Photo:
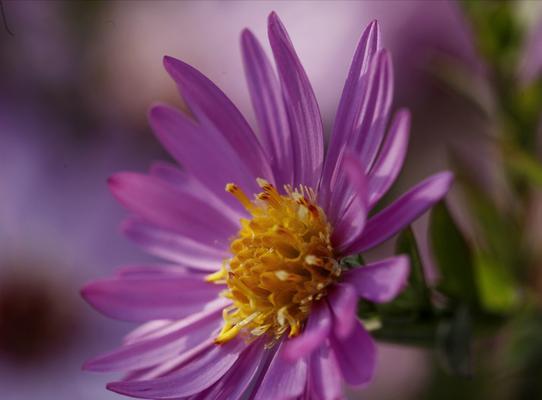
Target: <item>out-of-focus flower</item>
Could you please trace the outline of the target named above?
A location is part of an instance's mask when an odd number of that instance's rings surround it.
[[[111,141],[89,140],[69,133],[69,124],[56,118],[30,99],[0,99],[0,157],[2,164],[0,171],[0,384],[3,399],[13,400],[70,398],[99,400],[115,397],[103,392],[103,378],[83,376],[79,362],[127,329],[113,326],[103,329],[95,329],[97,317],[85,307],[74,287],[78,287],[100,268],[105,272],[107,267],[129,257],[135,250],[116,238],[115,221],[122,211],[111,203],[108,192],[102,189],[105,175],[130,161],[135,168],[138,164],[125,154],[121,154]]]
[[[376,302],[388,302],[400,292],[408,274],[408,259],[402,255],[352,269],[341,263],[347,256],[368,250],[403,229],[448,192],[452,177],[447,171],[426,179],[385,209],[368,219],[368,212],[388,190],[401,169],[408,141],[409,112],[397,112],[386,135],[393,91],[390,54],[380,46],[380,32],[374,22],[363,32],[346,82],[327,154],[324,160],[322,121],[314,93],[286,32],[275,13],[270,15],[268,30],[279,79],[252,32],[245,30],[242,36],[243,60],[260,133],[258,140],[239,111],[211,81],[186,63],[166,56],[164,65],[179,87],[196,121],[169,106],[156,106],[150,113],[151,123],[160,141],[186,170],[162,163],[155,164],[148,175],[122,172],[110,178],[110,188],[119,201],[135,214],[125,225],[125,233],[152,254],[162,257],[172,264],[128,267],[121,269],[114,277],[88,284],[82,293],[89,303],[109,317],[145,323],[126,338],[122,348],[86,363],[87,370],[128,372],[124,379],[107,386],[118,393],[145,398],[176,398],[195,395],[206,398],[237,398],[244,395],[261,399],[311,398],[334,399],[342,395],[341,381],[353,386],[365,386],[372,378],[375,365],[375,345],[355,316],[358,296]]]

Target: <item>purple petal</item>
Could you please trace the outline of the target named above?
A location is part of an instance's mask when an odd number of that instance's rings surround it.
[[[334,287],[328,298],[329,303],[333,314],[333,327],[335,335],[340,338],[345,338],[351,333],[354,326],[357,322],[356,314],[358,299],[355,288],[351,285],[346,283],[339,283],[334,285]]]
[[[179,60],[165,56],[164,61],[165,68],[178,85],[185,100],[199,121],[205,126],[207,121],[212,124],[220,131],[231,147],[242,161],[257,177],[261,177],[273,182],[273,176],[265,154],[246,120],[235,106],[220,89],[201,73],[189,65]],[[218,144],[210,142],[214,145]]]
[[[144,322],[155,319],[178,319],[202,310],[210,302],[216,299],[222,287],[211,283],[205,282],[202,275],[196,275],[180,274],[176,277],[171,274],[163,274],[157,273],[156,277],[134,278],[115,277],[93,282],[85,286],[81,292],[86,301],[99,311],[110,317],[127,321]]]
[[[387,51],[382,50],[373,58],[368,75],[361,78],[366,82],[366,91],[361,94],[360,104],[355,106],[358,110],[348,141],[344,142],[339,152],[337,161],[334,166],[329,182],[324,181],[331,192],[329,201],[324,204],[332,210],[344,201],[346,183],[343,175],[341,159],[347,151],[355,153],[363,166],[363,171],[367,174],[370,170],[383,138],[391,104],[393,86],[390,56]]]
[[[282,400],[293,399],[302,394],[305,388],[307,376],[307,362],[305,358],[299,358],[293,363],[285,360],[282,353],[283,347],[282,343],[272,361],[255,396],[254,400],[265,400],[269,399]]]
[[[161,143],[178,162],[201,183],[234,209],[243,212],[242,206],[230,195],[225,192],[225,185],[231,182],[235,183],[249,193],[258,193],[259,189],[255,180],[258,176],[258,170],[249,170],[236,151],[218,130],[212,126],[203,126],[191,120],[179,111],[167,106],[156,106],[151,109],[149,117],[151,125]]]
[[[264,362],[266,350],[265,349],[265,344],[260,340],[255,343],[251,344],[249,348],[243,352],[237,361],[227,374],[219,381],[196,398],[199,400],[213,400],[217,399],[226,400],[235,400],[242,399],[254,379],[256,379],[262,363]]]
[[[174,323],[173,321],[169,320],[153,320],[142,324],[123,337],[122,345],[132,344],[147,338],[161,330],[166,327]]]
[[[97,371],[122,371],[139,369],[149,367],[160,363],[172,357],[190,350],[210,337],[211,333],[222,323],[221,312],[228,303],[225,299],[218,299],[202,311],[191,315],[185,319],[155,328],[154,330],[145,332],[145,336],[125,345],[114,351],[96,358],[87,362],[84,367],[86,370]]]
[[[311,396],[312,400],[332,400],[343,399],[342,386],[342,377],[335,356],[331,350],[329,345],[323,345],[311,356],[309,370],[309,381]]]
[[[294,361],[309,354],[319,346],[320,346],[327,337],[329,333],[331,325],[331,314],[325,300],[313,306],[305,328],[301,335],[292,339],[287,340],[283,346],[283,354],[286,359],[290,361]]]
[[[377,22],[373,21],[363,32],[357,46],[347,79],[345,83],[337,112],[328,150],[326,156],[325,164],[322,179],[324,183],[329,183],[334,169],[338,161],[340,153],[352,134],[354,121],[358,110],[356,104],[360,101],[359,96],[364,93],[363,86],[367,83],[361,77],[366,75],[370,62],[380,47],[380,30]]]
[[[142,221],[135,219],[129,219],[124,222],[122,229],[126,236],[151,254],[180,264],[180,265],[205,271],[215,271],[220,268],[222,260],[228,257],[228,248],[227,241],[216,243],[212,247],[182,236],[170,230],[162,229]]]
[[[245,71],[253,106],[260,130],[262,140],[279,187],[285,184],[293,184],[292,167],[293,155],[289,124],[279,83],[271,65],[261,46],[255,37],[249,30],[244,30],[242,36],[242,46]]]
[[[423,181],[382,211],[370,219],[367,223],[362,235],[353,242],[345,252],[351,254],[362,252],[379,244],[391,237],[408,225],[426,211],[434,204],[444,197],[450,188],[454,176],[448,172],[443,172],[434,175]]]
[[[130,396],[149,399],[164,399],[177,398],[192,395],[200,392],[211,386],[227,373],[234,364],[238,358],[240,353],[246,348],[246,344],[241,340],[235,339],[223,345],[214,345],[177,371],[167,376],[145,381],[126,381],[116,382],[108,384],[108,389],[118,393]]]
[[[108,179],[110,189],[117,199],[126,207],[146,220],[164,228],[169,229],[189,238],[208,244],[212,244],[216,242],[226,242],[238,229],[238,225],[217,208],[213,207],[192,195],[178,191],[173,187],[155,177],[134,173],[119,173]]]
[[[332,347],[342,376],[346,383],[352,386],[363,386],[369,383],[373,379],[376,362],[376,347],[373,340],[360,323],[356,323],[351,333],[347,338],[343,339],[332,338]]]
[[[294,186],[301,184],[316,188],[320,175],[323,159],[323,130],[320,112],[314,93],[307,76],[296,54],[292,44],[284,27],[274,11],[268,18],[268,31],[269,39],[276,63],[289,119],[292,138],[294,160]]]
[[[410,267],[409,258],[405,256],[397,256],[381,261],[351,269],[343,274],[343,281],[351,285],[355,288],[357,295],[373,302],[381,303],[390,301],[398,295],[405,286],[408,276]]]
[[[351,154],[347,154],[343,160],[343,168],[348,182],[348,196],[345,194],[349,201],[345,199],[344,203],[337,206],[337,211],[333,212],[331,221],[336,221],[333,233],[332,240],[339,253],[351,243],[352,239],[359,236],[364,228],[368,212],[367,195],[367,186],[362,164]]]
[[[369,208],[373,207],[389,189],[397,177],[402,167],[406,153],[408,144],[410,124],[410,113],[406,110],[401,110],[396,115],[376,162],[369,175],[369,182],[368,186],[369,198]]]

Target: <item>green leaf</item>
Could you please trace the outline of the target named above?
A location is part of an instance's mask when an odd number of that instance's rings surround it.
[[[477,277],[480,293],[480,300],[485,310],[496,313],[507,313],[515,309],[519,304],[520,298],[512,272],[504,265],[489,254],[481,252],[476,252],[475,259]]]
[[[471,251],[465,239],[453,220],[443,200],[435,206],[431,213],[429,227],[431,247],[441,274],[441,279],[438,286],[439,290],[453,300],[463,303],[464,302],[476,308],[479,304]]]
[[[450,372],[454,374],[468,377],[472,375],[471,349],[472,327],[472,323],[469,309],[465,304],[456,309],[451,319],[442,319],[438,327],[437,340],[437,349],[441,359],[446,369]]]
[[[535,158],[531,155],[517,148],[514,149],[508,148],[505,154],[505,161],[510,169],[517,175],[522,177],[532,184],[542,187],[542,164]]]

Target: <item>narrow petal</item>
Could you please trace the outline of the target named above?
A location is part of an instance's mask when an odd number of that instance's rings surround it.
[[[298,58],[288,35],[282,23],[275,13],[271,13],[268,22],[268,31],[269,39],[277,67],[290,124],[293,145],[294,165],[294,186],[301,184],[316,188],[320,176],[323,160],[323,130],[320,112],[314,93],[307,76]]]
[[[332,210],[337,208],[344,200],[347,189],[342,168],[342,159],[347,152],[353,152],[362,164],[364,172],[368,175],[383,138],[390,108],[392,95],[391,91],[392,81],[391,63],[389,53],[382,49],[372,60],[368,74],[361,79],[366,82],[360,95],[360,104],[355,105],[357,112],[347,141],[343,142],[338,154],[337,159],[328,180],[322,180],[323,188],[328,188],[329,194],[324,200],[324,206]]]
[[[219,130],[231,147],[242,161],[257,177],[261,177],[273,182],[273,176],[265,154],[246,120],[235,106],[220,89],[196,69],[181,61],[167,56],[163,58],[165,68],[178,85],[185,100],[199,121],[205,126],[208,121]]]
[[[342,204],[337,205],[335,210],[328,210],[332,223],[334,220],[334,228],[332,240],[339,253],[350,244],[353,238],[358,237],[364,229],[368,211],[367,183],[361,162],[351,153],[346,155],[343,161],[343,168],[347,182],[348,192],[344,194],[345,199]]]
[[[331,323],[331,314],[326,302],[322,301],[313,307],[302,335],[286,341],[283,346],[283,354],[286,359],[290,361],[294,361],[309,354],[323,343],[326,339],[330,331]]]
[[[131,211],[160,227],[172,230],[191,239],[208,244],[224,242],[238,230],[238,225],[218,209],[187,193],[179,192],[173,187],[155,177],[134,173],[119,173],[109,178],[108,183],[111,191],[120,202]]]
[[[215,243],[216,247],[212,247],[182,236],[177,233],[167,229],[159,228],[153,225],[137,219],[128,219],[123,223],[122,228],[125,235],[144,249],[151,254],[179,264],[188,267],[211,272],[219,269],[223,259],[227,258],[228,247],[227,241]]]
[[[448,172],[443,172],[434,175],[423,181],[382,211],[370,219],[367,223],[365,229],[359,238],[354,241],[345,252],[351,254],[362,252],[379,244],[391,237],[408,225],[426,211],[434,204],[444,197],[450,188],[454,176]]]
[[[216,299],[222,287],[204,281],[202,276],[180,275],[176,277],[169,274],[163,276],[158,275],[154,278],[131,278],[115,277],[93,282],[85,286],[81,292],[86,301],[99,311],[110,317],[126,321],[145,322],[155,319],[178,319],[199,311],[203,310],[208,303]]]
[[[334,285],[334,288],[328,297],[328,301],[333,314],[333,327],[335,335],[340,338],[345,338],[351,333],[354,326],[357,322],[356,314],[358,299],[355,288],[351,285],[347,283],[339,283]]]
[[[304,392],[307,376],[307,360],[302,357],[293,362],[286,361],[282,353],[283,347],[282,343],[281,346],[276,353],[263,379],[254,399],[259,400],[275,399],[276,400],[286,400],[293,399],[300,395]]]
[[[341,385],[342,379],[339,367],[337,363],[336,358],[329,345],[322,345],[311,355],[309,372],[310,376],[309,382],[312,399],[317,400],[338,400],[344,398]]]
[[[374,375],[376,360],[376,347],[371,337],[360,323],[356,323],[351,333],[347,338],[343,339],[332,338],[332,348],[342,375],[344,380],[348,385],[355,386],[364,386],[370,382]]]
[[[377,203],[393,184],[401,169],[405,158],[408,144],[410,124],[410,113],[406,110],[402,110],[397,113],[378,157],[369,175],[368,191],[369,193],[369,208],[371,208]]]
[[[114,351],[96,358],[87,362],[84,366],[85,370],[96,371],[123,371],[140,369],[153,366],[174,356],[185,352],[209,338],[210,333],[222,323],[221,315],[222,309],[229,304],[223,299],[217,299],[204,310],[178,321],[158,327],[151,331],[146,332],[145,337],[141,337],[136,341],[127,344]]]
[[[197,400],[213,400],[217,399],[226,400],[236,400],[244,398],[245,392],[250,389],[251,382],[256,379],[261,365],[265,360],[265,355],[269,350],[265,350],[265,344],[261,340],[250,345],[248,349],[243,352],[237,361],[226,375],[219,381],[199,396]]]
[[[397,256],[381,261],[351,269],[343,274],[343,282],[350,284],[355,288],[357,295],[373,302],[381,303],[390,301],[398,295],[405,286],[408,277],[410,266],[408,257],[404,256]]]
[[[169,399],[192,395],[200,392],[211,386],[226,374],[234,364],[242,351],[246,348],[246,344],[241,340],[235,339],[223,345],[213,345],[205,352],[196,357],[177,371],[167,376],[150,380],[138,381],[126,381],[116,382],[108,384],[108,389],[124,395],[149,399]]]
[[[363,88],[366,84],[366,80],[360,79],[367,74],[370,62],[380,47],[380,30],[377,22],[373,21],[363,32],[357,46],[354,56],[343,90],[336,116],[328,150],[326,156],[325,165],[322,179],[324,186],[330,182],[331,176],[339,159],[339,155],[343,148],[344,144],[348,142],[353,130],[355,118],[364,92]]]
[[[255,180],[258,176],[258,170],[250,170],[237,152],[217,129],[212,126],[203,126],[193,121],[176,109],[166,106],[156,106],[151,109],[149,116],[151,125],[159,140],[168,151],[185,169],[196,177],[200,182],[217,196],[225,201],[234,209],[243,212],[242,207],[230,196],[224,190],[227,183],[234,182],[249,193],[257,193],[259,189]]]
[[[169,320],[153,320],[140,325],[136,328],[126,335],[123,339],[123,345],[126,345],[134,343],[144,339],[164,328],[174,323],[173,321]]]
[[[257,119],[264,148],[267,152],[269,161],[277,179],[277,184],[280,188],[285,184],[293,184],[293,176],[292,163],[294,159],[292,152],[292,147],[289,124],[279,83],[271,65],[261,46],[250,30],[244,30],[242,36],[242,47],[245,72],[253,106]]]

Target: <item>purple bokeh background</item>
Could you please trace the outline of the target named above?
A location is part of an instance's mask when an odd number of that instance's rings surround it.
[[[239,34],[244,27],[250,27],[263,41],[267,15],[274,9],[282,18],[316,91],[326,127],[331,126],[348,67],[361,30],[373,19],[380,20],[384,41],[393,54],[396,80],[395,106],[407,106],[413,110],[412,142],[405,169],[395,190],[397,194],[424,176],[446,167],[446,147],[452,144],[478,154],[488,152],[474,133],[480,130],[481,123],[465,101],[445,89],[435,76],[435,65],[442,60],[460,64],[483,79],[484,69],[476,54],[467,24],[454,1],[402,1],[194,2],[109,2],[3,1],[6,25],[0,27],[0,323],[35,331],[35,335],[0,335],[0,397],[7,400],[52,399],[112,399],[121,397],[105,390],[104,384],[110,377],[81,372],[80,366],[88,357],[113,347],[132,326],[105,319],[86,306],[78,295],[79,287],[88,280],[108,274],[117,266],[146,260],[147,256],[119,235],[119,223],[125,214],[108,193],[105,181],[115,170],[145,170],[151,160],[167,158],[152,136],[146,121],[146,111],[153,101],[166,101],[180,106],[175,87],[162,69],[162,56],[168,54],[192,64],[215,81],[253,122],[239,49]],[[416,398],[429,375],[429,352],[383,344],[375,384],[364,392],[363,399]],[[540,68],[540,59],[526,60],[525,73],[529,77]],[[540,26],[527,46],[539,49]],[[425,220],[416,225],[423,246]],[[41,314],[40,320],[31,325],[32,309]],[[29,351],[13,351],[15,344]],[[379,252],[390,254],[385,245]]]

